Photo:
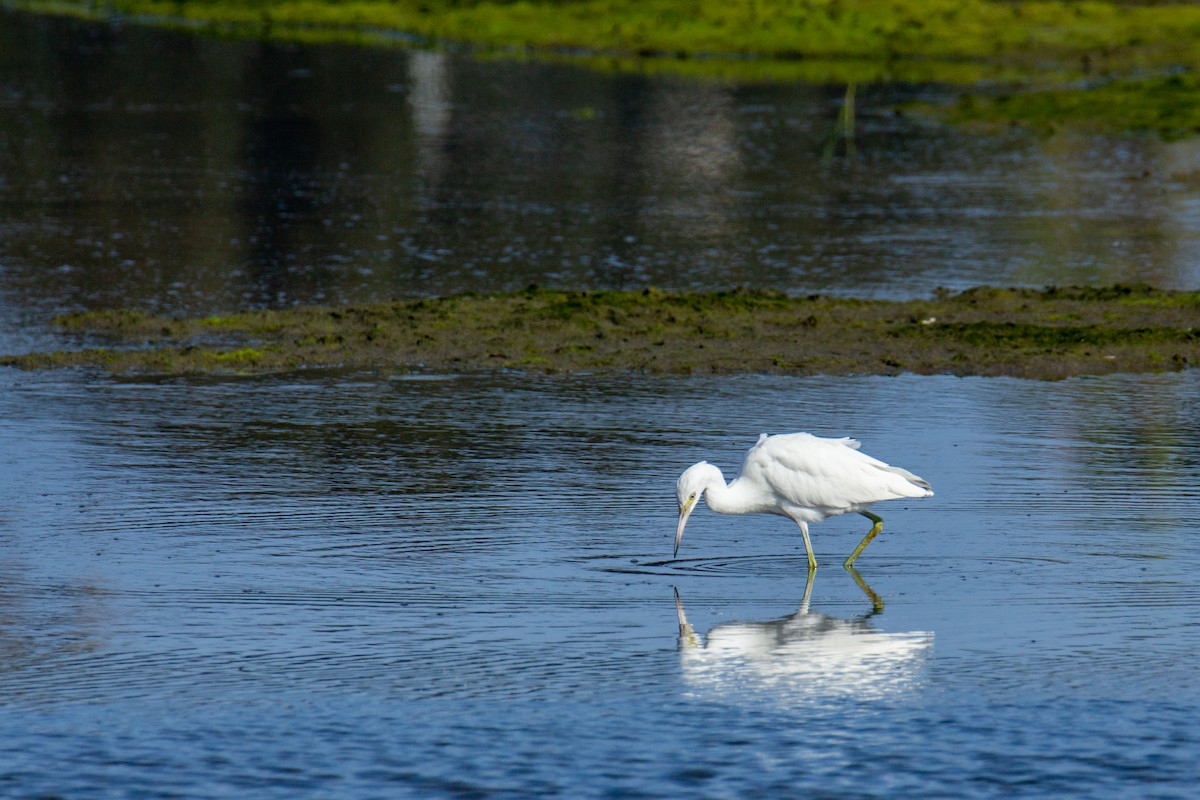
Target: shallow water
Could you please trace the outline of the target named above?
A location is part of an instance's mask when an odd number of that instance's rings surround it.
[[[0,372],[0,476],[11,502],[0,517],[4,557],[0,740],[0,792],[70,796],[562,796],[1185,797],[1194,789],[1197,705],[1195,600],[1199,379],[1192,373],[1034,383],[1006,379],[904,378],[543,379],[517,375],[408,379],[333,373],[305,378],[154,382]],[[859,436],[866,451],[909,468],[933,482],[937,497],[879,505],[888,525],[858,564],[882,611],[838,564],[865,530],[861,518],[829,520],[813,529],[820,567],[804,607],[804,547],[785,519],[694,514],[678,560],[671,559],[674,476],[701,457],[732,470],[757,432],[798,429]],[[675,592],[694,636],[681,637]]]

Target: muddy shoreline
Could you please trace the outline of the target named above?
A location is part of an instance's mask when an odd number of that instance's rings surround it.
[[[657,291],[570,292],[536,289],[504,294],[475,294],[344,307],[303,307],[279,311],[251,311],[192,319],[171,318],[124,310],[89,311],[60,316],[54,324],[93,347],[0,357],[0,364],[27,369],[94,366],[116,374],[272,373],[319,368],[345,368],[402,371],[459,372],[505,369],[546,373],[633,372],[676,374],[770,373],[793,374],[901,374],[1003,375],[1054,380],[1075,375],[1175,370],[1200,363],[1200,292],[1162,291],[1141,285],[1099,288],[1004,289],[979,288],[910,301],[880,301],[826,296],[792,297],[776,292],[744,290],[716,293],[680,293]]]

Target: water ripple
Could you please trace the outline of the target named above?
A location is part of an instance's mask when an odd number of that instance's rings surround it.
[[[1200,498],[1189,477],[1200,458],[1193,400],[1197,378],[1187,374],[1044,385],[947,379],[645,381],[468,377],[444,381],[280,380],[131,386],[96,378],[23,376],[1,393],[0,462],[13,501],[0,514],[6,557],[0,569],[0,693],[26,714],[5,739],[8,749],[38,750],[27,719],[54,720],[55,762],[76,763],[89,752],[87,708],[132,725],[104,758],[187,759],[210,750],[240,759],[227,745],[236,730],[258,730],[260,742],[243,744],[249,760],[285,743],[257,718],[301,736],[307,753],[327,752],[328,743],[303,734],[356,720],[338,757],[389,748],[398,771],[434,779],[473,767],[499,741],[509,767],[562,777],[543,755],[561,746],[597,772],[702,751],[716,753],[715,774],[752,795],[766,769],[790,787],[859,790],[843,776],[874,768],[880,781],[946,776],[955,796],[983,796],[981,758],[1010,759],[1030,781],[1048,781],[1084,757],[1102,763],[1123,742],[1147,730],[1182,740],[1191,716],[1162,704],[1164,685],[1181,709],[1200,695],[1188,665],[1200,639],[1191,611],[1199,599],[1200,542],[1191,533]],[[885,505],[885,532],[859,563],[866,590],[837,565],[862,532],[848,520],[831,519],[813,531],[820,567],[807,599],[803,545],[784,519],[695,514],[684,558],[667,558],[675,519],[672,485],[680,469],[704,457],[732,470],[758,432],[800,428],[861,437],[874,452],[931,478],[939,494],[925,502]],[[1121,770],[1095,765],[1081,780],[1100,790],[1122,785]],[[1090,704],[1109,708],[1103,724],[1063,724]],[[695,774],[639,781],[678,796]],[[1175,780],[1187,768],[1158,752]],[[1130,423],[1131,397],[1150,410]],[[748,748],[762,755],[754,768],[741,766]],[[671,587],[685,599],[686,631]]]

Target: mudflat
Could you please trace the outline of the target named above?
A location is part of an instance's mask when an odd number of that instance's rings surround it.
[[[508,369],[553,373],[634,371],[652,373],[921,374],[1002,375],[1050,380],[1086,374],[1175,370],[1200,362],[1200,293],[1118,285],[1109,287],[1028,289],[976,288],[957,293],[940,291],[928,299],[889,301],[827,296],[795,297],[772,291],[739,290],[713,293],[684,293],[653,290],[580,292],[537,289],[501,294],[470,294],[349,306],[246,311],[191,319],[163,317],[130,310],[86,311],[57,317],[56,326],[79,335],[82,348],[0,357],[0,364],[30,369],[91,365],[117,373],[181,374],[278,372],[320,368],[352,368],[409,371],[455,372]]]

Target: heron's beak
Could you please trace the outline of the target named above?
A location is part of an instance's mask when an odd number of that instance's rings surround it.
[[[684,503],[680,508],[677,530],[675,536],[674,553],[673,557],[677,557],[678,551],[683,535],[684,530],[686,523],[697,502],[693,499]]]

